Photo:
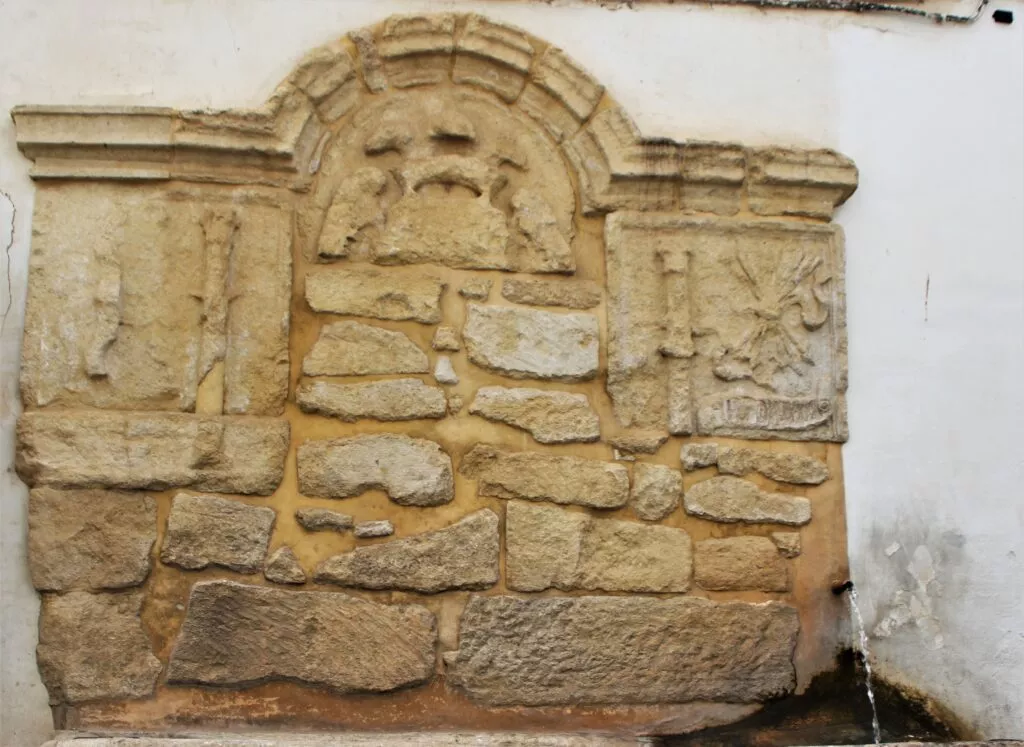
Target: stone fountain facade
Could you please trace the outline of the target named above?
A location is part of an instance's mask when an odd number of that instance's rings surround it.
[[[38,661],[60,727],[75,729],[293,728],[585,730],[640,734],[679,731],[732,721],[800,689],[832,663],[845,610],[829,588],[847,575],[840,443],[847,438],[843,239],[831,213],[857,188],[856,167],[836,152],[645,139],[600,84],[555,46],[478,15],[396,16],[308,54],[262,109],[250,111],[21,107],[14,111],[18,139],[37,184],[18,436],[18,472],[31,487],[29,562],[42,602]]]

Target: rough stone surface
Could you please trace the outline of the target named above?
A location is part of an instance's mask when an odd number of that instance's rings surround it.
[[[320,332],[319,338],[303,361],[303,374],[310,376],[338,376],[425,373],[430,369],[427,354],[403,333],[353,321],[342,321],[325,325]]]
[[[306,575],[292,549],[287,546],[282,546],[272,553],[268,559],[264,569],[264,576],[269,581],[280,584],[304,584],[307,579]]]
[[[357,249],[364,240],[364,232],[367,228],[383,226],[384,218],[380,196],[387,186],[387,179],[384,173],[378,169],[372,167],[359,170],[340,183],[324,221],[324,226],[319,239],[318,256],[325,258],[345,257]]]
[[[505,299],[515,303],[528,305],[562,307],[577,309],[590,309],[599,305],[602,298],[601,286],[591,281],[577,280],[532,279],[508,279],[502,283],[502,295]]]
[[[394,528],[391,522],[387,520],[371,520],[357,523],[354,528],[354,535],[358,538],[374,538],[390,536],[394,533]]]
[[[538,734],[511,732],[478,732],[454,731],[442,732],[431,730],[427,732],[346,732],[342,735],[302,734],[293,731],[283,732],[249,732],[243,734],[206,731],[178,737],[145,736],[87,737],[77,733],[60,733],[42,747],[465,747],[469,745],[476,747],[649,747],[649,740],[644,737],[627,737],[562,734]],[[981,743],[957,743],[933,747],[983,747]],[[1005,742],[1000,747],[1018,747],[1023,743]],[[898,747],[919,747],[919,745],[902,745]]]
[[[493,281],[488,279],[474,278],[463,283],[459,290],[459,294],[465,298],[480,301],[486,301],[490,294],[493,283]]]
[[[432,348],[439,351],[454,352],[461,350],[461,343],[458,332],[454,327],[446,326],[439,326],[435,331],[432,341]]]
[[[139,615],[143,600],[142,592],[99,594],[76,591],[61,595],[44,595],[41,607],[37,656],[41,676],[49,692],[51,704],[70,703],[74,704],[99,700],[147,697],[152,694],[162,665],[152,652],[150,641],[143,629]]]
[[[719,471],[723,474],[742,476],[752,472],[757,472],[775,481],[797,484],[819,485],[829,478],[829,471],[825,463],[813,457],[745,448],[719,447],[717,463]]]
[[[483,496],[582,505],[597,508],[617,508],[626,504],[629,496],[629,484],[628,471],[623,465],[571,456],[561,456],[535,452],[509,452],[487,445],[477,445],[463,457],[459,472],[478,481],[478,494]]]
[[[504,423],[529,432],[537,442],[548,444],[597,441],[600,436],[600,423],[598,415],[591,407],[586,395],[559,391],[524,388],[510,388],[494,386],[479,388],[469,410],[470,414],[479,415],[487,419]]]
[[[157,509],[155,500],[145,495],[93,490],[62,491],[49,488],[40,488],[30,491],[28,506],[28,562],[33,584],[40,591],[120,589],[139,585],[146,579],[151,566],[151,551],[157,536]]]
[[[289,439],[289,423],[271,419],[196,416],[181,414],[35,411],[23,414],[17,425],[18,447],[16,462],[19,475],[30,485],[50,485],[68,488],[103,488],[160,490],[172,487],[186,487],[215,492],[271,494],[282,480]]]
[[[801,545],[801,540],[799,532],[773,532],[770,536],[773,542],[782,556],[788,558],[793,558],[799,556],[802,550]]]
[[[458,385],[459,379],[453,367],[451,360],[448,356],[440,356],[437,360],[433,374],[434,378],[439,384],[446,385]]]
[[[243,573],[255,573],[263,567],[276,514],[273,509],[212,496],[179,494],[173,500],[160,556],[161,562],[196,571],[211,565],[218,565]]]
[[[792,658],[799,626],[796,609],[780,603],[749,604],[740,602],[717,603],[695,598],[658,599],[631,597],[587,597],[524,599],[502,596],[471,598],[461,618],[458,650],[449,665],[449,682],[464,689],[472,699],[490,705],[542,705],[672,703],[695,701],[756,702],[792,693],[796,683]]]
[[[301,383],[296,392],[296,402],[303,411],[334,417],[346,422],[353,422],[360,419],[370,419],[384,421],[398,421],[445,417],[447,403],[442,389],[428,386],[418,379],[406,378],[355,384],[341,384],[319,381]]]
[[[697,543],[694,561],[694,577],[697,584],[705,590],[724,591],[755,590],[770,592],[788,592],[790,585],[786,562],[771,539],[763,537],[742,536],[722,539],[708,539]]]
[[[808,523],[811,518],[810,501],[806,498],[762,491],[754,484],[736,477],[722,476],[697,483],[686,491],[684,498],[686,513],[719,522],[778,523],[798,526]]]
[[[719,448],[717,444],[713,443],[687,443],[681,449],[680,458],[682,463],[683,469],[687,471],[692,471],[716,465],[718,461]]]
[[[324,267],[310,271],[306,278],[306,300],[313,311],[368,317],[385,320],[411,320],[431,324],[441,321],[440,299],[444,286],[438,277],[418,270],[341,267]]]
[[[429,593],[453,589],[484,589],[496,583],[499,576],[499,549],[498,516],[489,509],[483,509],[446,528],[380,544],[357,548],[353,551],[329,558],[316,569],[315,577],[317,581],[371,589],[399,589]]]
[[[633,432],[621,433],[609,438],[608,442],[615,448],[627,454],[653,454],[657,452],[669,436],[664,433],[645,431],[635,431]]]
[[[216,686],[247,686],[270,680],[290,680],[327,687],[339,692],[384,692],[425,682],[433,675],[437,634],[435,617],[424,606],[401,604],[382,605],[338,593],[285,590],[220,581],[196,583],[192,589],[184,623],[169,660],[167,682],[178,684],[193,683]]]
[[[638,517],[647,521],[659,521],[665,518],[678,508],[683,489],[682,476],[679,471],[662,465],[639,463],[633,467],[633,482],[631,494],[631,504],[634,512]]]
[[[539,591],[549,588],[644,592],[685,592],[689,588],[692,569],[691,539],[684,530],[609,519],[595,518],[549,505],[512,501],[506,508],[506,571],[508,588],[518,591]]]
[[[450,502],[454,496],[454,490],[451,459],[436,442],[398,435],[380,434],[338,439],[305,442],[298,448],[298,471],[300,492],[306,495],[333,498],[345,498],[355,496],[372,489],[384,490],[391,500],[402,505],[431,506]]]
[[[354,527],[354,518],[350,515],[328,509],[308,507],[296,510],[295,517],[298,523],[308,531],[319,531],[324,530],[345,531]]]
[[[596,316],[580,313],[560,314],[532,309],[508,307],[491,307],[469,304],[467,321],[463,334],[470,361],[482,367],[515,378],[531,378],[568,381],[580,381],[594,378],[598,369],[598,324]]]

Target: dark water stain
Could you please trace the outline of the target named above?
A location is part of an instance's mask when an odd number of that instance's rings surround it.
[[[858,656],[849,650],[838,655],[835,670],[817,676],[803,694],[769,703],[759,712],[737,723],[678,736],[667,736],[660,743],[668,747],[694,746],[707,747],[791,747],[801,745],[864,745],[873,743],[871,708],[864,685],[864,673]],[[883,681],[873,678],[883,743],[911,740],[926,742],[967,739],[972,737],[950,719],[941,715],[936,705]]]

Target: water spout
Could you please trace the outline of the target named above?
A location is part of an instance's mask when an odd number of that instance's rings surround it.
[[[881,745],[881,733],[872,681],[872,676],[868,646],[868,639],[863,619],[859,608],[857,592],[853,582],[848,580],[844,583],[833,585],[832,590],[837,596],[849,591],[848,597],[852,620],[855,624],[858,635],[859,648],[865,671],[865,681],[867,696],[871,706],[872,714],[872,725],[874,744]]]

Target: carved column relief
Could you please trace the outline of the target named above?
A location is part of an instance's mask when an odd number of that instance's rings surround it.
[[[839,442],[846,438],[843,247],[831,213],[857,186],[854,165],[837,153],[645,139],[599,83],[563,51],[516,28],[472,14],[395,16],[311,51],[260,109],[231,111],[16,109],[18,141],[39,184],[23,362],[17,470],[30,487],[30,567],[43,599],[38,662],[53,702],[77,727],[162,729],[181,722],[356,728],[465,728],[651,731],[666,723],[715,723],[742,718],[766,700],[793,693],[831,663],[841,615],[826,587],[845,565]]]

